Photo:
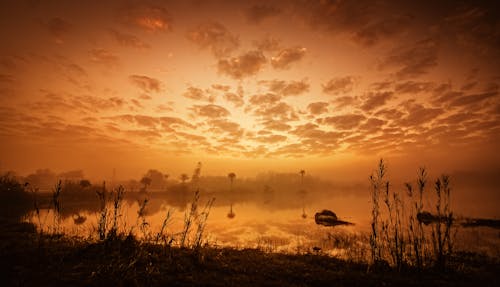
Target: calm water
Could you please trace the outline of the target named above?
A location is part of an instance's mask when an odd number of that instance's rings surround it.
[[[308,194],[294,193],[292,197],[279,193],[260,194],[253,196],[236,196],[223,193],[204,195],[198,200],[198,209],[200,213],[210,198],[215,197],[215,202],[210,211],[204,233],[204,241],[212,245],[223,246],[259,248],[268,251],[297,252],[309,252],[315,247],[321,248],[323,252],[336,255],[354,251],[346,249],[345,243],[349,243],[356,253],[348,256],[362,256],[367,249],[367,236],[370,224],[371,208],[369,196],[339,196],[335,191]],[[185,215],[189,212],[193,193],[189,193],[181,198],[154,193],[128,195],[127,193],[119,211],[118,224],[120,231],[127,232],[131,230],[140,238],[147,234],[154,236],[158,233],[168,212],[172,213],[164,233],[175,238],[183,230]],[[79,205],[77,200],[62,201],[63,210],[60,222],[56,223],[53,210],[41,208],[40,215],[33,212],[27,216],[27,220],[34,223],[45,230],[50,231],[56,228],[70,235],[96,238],[98,221],[100,216],[98,203],[83,203]],[[456,235],[458,247],[469,250],[473,247],[479,250],[499,253],[500,231],[482,228],[464,229],[459,227]],[[315,223],[314,214],[324,209],[334,211],[341,220],[351,222],[356,225],[330,227],[320,226]],[[139,218],[140,203],[148,197],[144,218]],[[107,204],[111,219],[113,210],[112,204]],[[143,220],[148,223],[144,230],[139,229]],[[193,234],[196,230],[196,223],[193,224]]]

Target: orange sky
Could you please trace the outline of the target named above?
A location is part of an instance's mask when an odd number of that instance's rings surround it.
[[[242,175],[252,175],[261,170],[297,171],[303,168],[322,176],[364,178],[380,157],[387,158],[398,173],[399,166],[412,175],[420,164],[442,171],[499,169],[499,134],[500,28],[498,7],[476,1],[439,1],[430,5],[419,4],[403,5],[401,1],[46,1],[3,1],[0,5],[0,163],[2,170],[13,169],[26,174],[44,166],[57,171],[80,168],[91,176],[110,176],[114,167],[120,177],[137,176],[150,167],[172,174],[190,172],[200,160],[206,173],[223,174],[232,171]]]

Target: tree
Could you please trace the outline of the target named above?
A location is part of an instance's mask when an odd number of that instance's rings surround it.
[[[230,181],[230,190],[232,191],[233,184],[234,178],[235,180],[236,174],[233,172],[232,172],[228,174],[228,177]]]
[[[151,178],[144,176],[140,181],[140,183],[144,185],[143,190],[146,190],[149,185],[150,185],[152,181]]]
[[[185,184],[185,183],[189,178],[190,177],[186,174],[184,173],[182,174],[181,174],[180,178],[183,184]]]
[[[301,185],[303,185],[303,179],[305,174],[305,170],[300,170],[299,174],[301,175]]]
[[[91,182],[89,180],[83,179],[82,179],[79,184],[82,188],[87,188],[91,186]]]

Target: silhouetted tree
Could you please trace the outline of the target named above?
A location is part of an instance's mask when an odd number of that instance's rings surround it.
[[[232,172],[228,174],[228,177],[230,181],[230,191],[232,191],[233,182],[236,176],[237,175],[233,172]]]
[[[143,190],[145,191],[149,185],[150,185],[152,180],[151,179],[151,178],[144,176],[146,177],[143,177],[140,181],[140,183],[144,185]]]
[[[189,178],[190,177],[186,174],[181,174],[180,178],[183,184],[185,184],[185,183]]]
[[[300,172],[299,172],[301,176],[301,185],[303,185],[303,179],[305,174],[305,170],[300,170]]]
[[[83,179],[79,182],[80,187],[85,188],[87,188],[91,186],[91,182],[89,180]]]

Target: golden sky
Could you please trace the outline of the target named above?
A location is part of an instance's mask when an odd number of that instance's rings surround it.
[[[2,1],[0,5],[0,131],[1,168],[28,172],[44,166],[57,170],[82,168],[89,174],[110,174],[113,167],[123,176],[137,175],[149,167],[172,173],[191,171],[199,160],[208,173],[224,173],[228,171],[249,175],[261,170],[295,171],[304,168],[326,176],[333,171],[363,178],[367,175],[359,167],[374,167],[378,157],[388,158],[397,166],[409,166],[411,175],[420,164],[443,169],[499,169],[500,103],[499,99],[500,29],[498,7],[485,1],[438,1],[422,4],[417,1],[201,1],[27,1]]]

